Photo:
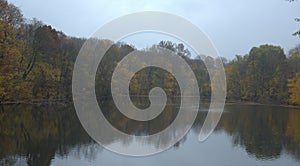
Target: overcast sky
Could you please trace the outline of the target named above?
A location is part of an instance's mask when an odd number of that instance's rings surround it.
[[[286,52],[300,43],[300,38],[290,35],[300,28],[300,24],[294,21],[295,17],[300,17],[300,1],[292,3],[290,3],[285,0],[192,0],[182,0],[178,1],[174,0],[120,0],[116,1],[110,0],[47,0],[8,0],[12,3],[19,7],[26,18],[36,18],[71,36],[82,37],[89,37],[102,25],[117,17],[134,12],[149,10],[169,12],[183,17],[195,24],[206,33],[215,45],[221,55],[231,59],[237,54],[243,55],[248,53],[253,46],[258,46],[262,44],[269,44],[278,45],[284,48]],[[146,45],[140,41],[132,40],[138,43],[130,43],[134,45],[141,46]],[[153,38],[148,41],[156,42]]]

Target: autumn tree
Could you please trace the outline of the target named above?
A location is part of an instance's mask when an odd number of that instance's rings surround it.
[[[21,76],[24,67],[24,63],[22,63],[24,58],[23,53],[24,47],[24,43],[21,38],[23,31],[23,17],[19,9],[13,5],[8,3],[4,0],[0,0],[0,61],[0,86],[1,84],[0,91],[0,102],[3,101],[8,100],[13,98],[13,96],[17,96],[20,98],[28,97],[28,91],[30,87],[29,83],[22,81]]]
[[[287,61],[288,59],[288,72],[289,70],[288,76],[289,78],[294,77],[296,73],[300,72],[300,45],[297,46],[289,51],[289,55]]]
[[[288,86],[289,88],[288,92],[290,93],[290,103],[295,104],[296,104],[300,105],[300,72],[295,74],[295,77],[292,78],[288,80]]]
[[[245,56],[236,55],[236,58],[234,59],[225,66],[226,75],[227,85],[227,98],[239,101],[242,100],[246,99],[244,95],[245,90],[246,92],[245,84],[246,70],[245,72],[247,65],[247,60],[248,56],[247,55]]]

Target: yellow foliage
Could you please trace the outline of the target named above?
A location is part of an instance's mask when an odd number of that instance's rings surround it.
[[[292,104],[296,104],[300,105],[300,72],[296,74],[294,78],[290,79],[288,79],[288,85],[289,89],[288,91],[290,94],[290,101]]]

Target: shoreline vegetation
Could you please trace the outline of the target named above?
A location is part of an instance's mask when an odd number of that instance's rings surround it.
[[[17,105],[21,104],[32,105],[66,105],[73,104],[73,101],[67,100],[58,99],[56,100],[51,100],[43,99],[45,100],[38,99],[34,99],[36,100],[22,100],[12,101],[8,101],[1,103],[0,102],[0,106],[11,105]],[[258,105],[256,106],[262,105],[269,106],[282,107],[299,109],[300,112],[300,107],[299,105],[283,104],[270,104],[253,102],[249,101],[233,100],[226,100],[225,103],[225,105]],[[205,99],[200,101],[205,103],[208,102],[209,104],[209,100]],[[141,97],[144,98],[146,98],[146,96]],[[174,98],[178,98],[180,97],[176,97]]]
[[[71,101],[59,99],[55,100],[51,99],[50,100],[46,99],[34,99],[30,100],[26,99],[28,100],[22,100],[8,101],[2,102],[1,101],[0,106],[3,105],[20,104],[33,104],[40,105],[57,104],[65,104],[72,103]]]
[[[98,67],[95,82],[96,96],[111,96],[111,87],[112,75],[118,64],[125,56],[134,51],[145,54],[150,53],[158,53],[160,48],[169,49],[186,61],[193,71],[197,80],[201,99],[209,99],[211,95],[211,83],[210,79],[217,79],[220,64],[224,65],[227,82],[227,103],[255,103],[271,105],[293,106],[298,107],[300,104],[300,45],[290,50],[287,55],[281,47],[267,44],[252,48],[248,54],[244,55],[237,55],[232,61],[225,58],[214,59],[208,55],[197,55],[193,58],[190,51],[181,43],[174,43],[170,41],[162,41],[142,50],[137,50],[134,46],[119,42],[115,44],[111,41],[103,39],[99,40],[97,39],[95,44],[104,45],[113,44],[106,53]],[[18,7],[8,3],[6,0],[0,0],[0,97],[0,104],[11,104],[30,103],[34,104],[53,103],[68,103],[72,101],[72,74],[75,61],[79,51],[87,39],[71,37],[47,25],[36,19],[25,19]],[[159,68],[148,67],[137,72],[131,80],[129,88],[130,96],[147,96],[151,89],[155,87],[160,87],[165,90],[168,97],[176,96],[180,96],[180,89],[176,80],[170,73]],[[212,73],[208,74],[207,69],[208,66],[213,69]],[[125,76],[128,75],[128,71],[122,71]],[[117,83],[123,86],[122,82]],[[169,66],[173,64],[165,64]]]
[[[294,108],[299,109],[300,112],[300,107],[299,105],[295,105],[287,104],[286,105],[282,104],[273,104],[259,103],[255,102],[243,101],[226,101],[225,104],[228,105],[258,105],[273,106],[279,107]]]

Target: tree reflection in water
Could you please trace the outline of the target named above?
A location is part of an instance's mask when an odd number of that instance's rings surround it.
[[[19,105],[9,105],[5,106],[1,106],[0,117],[0,165],[9,165],[20,162],[25,162],[29,165],[49,165],[54,157],[63,158],[69,156],[91,160],[95,159],[96,155],[102,151],[102,147],[93,141],[84,130],[79,122],[74,110],[73,106],[49,106]],[[272,106],[252,105],[227,105],[221,119],[215,132],[224,131],[231,136],[233,146],[239,146],[245,149],[249,155],[253,156],[257,159],[262,160],[279,158],[285,152],[296,159],[300,161],[300,111],[296,109]],[[158,117],[148,123],[133,121],[120,114],[113,105],[113,101],[108,101],[104,103],[103,110],[107,119],[118,129],[129,134],[142,135],[147,135],[155,133],[165,128],[173,121],[177,114],[179,103],[175,100],[169,100],[164,112]],[[207,113],[203,107],[203,111],[199,111],[198,115],[192,129],[193,132],[199,133],[205,117]],[[129,144],[131,140],[122,140],[122,138],[107,138],[107,144],[117,141],[123,142],[124,145]],[[180,145],[186,141],[186,137],[174,145],[175,149],[180,149]],[[135,100],[136,104],[144,104],[149,101]],[[167,138],[171,139],[173,133],[169,133]],[[169,140],[160,140],[160,145]],[[177,129],[177,133],[183,129]]]

